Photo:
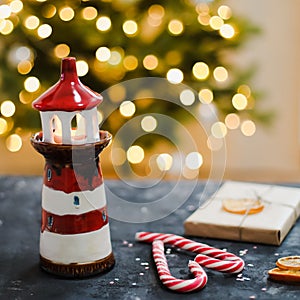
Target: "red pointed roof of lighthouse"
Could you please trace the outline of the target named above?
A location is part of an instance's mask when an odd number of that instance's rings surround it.
[[[67,57],[62,60],[61,71],[61,76],[58,82],[39,97],[31,105],[36,109],[40,111],[69,111],[67,112],[82,110],[91,109],[95,107],[103,101],[103,99],[101,95],[93,91],[81,83],[78,77],[76,69],[76,62],[75,58],[71,57]]]

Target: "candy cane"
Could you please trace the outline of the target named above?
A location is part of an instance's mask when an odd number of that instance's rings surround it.
[[[172,234],[157,233],[147,232],[137,232],[135,238],[138,241],[148,242],[152,242],[155,240],[160,240],[168,244],[173,245],[185,250],[191,251],[198,254],[195,259],[196,262],[208,268],[222,272],[237,273],[243,270],[245,264],[243,260],[235,255],[231,253],[209,246],[205,244],[196,242],[189,239],[184,238],[180,236]]]
[[[189,261],[188,267],[195,277],[196,278],[185,280],[176,278],[172,276],[168,267],[167,260],[164,253],[164,243],[160,240],[155,240],[152,244],[152,250],[153,256],[157,269],[159,277],[163,284],[168,288],[174,291],[185,293],[201,289],[206,285],[207,281],[207,276],[205,272],[202,268],[197,262],[193,261]]]

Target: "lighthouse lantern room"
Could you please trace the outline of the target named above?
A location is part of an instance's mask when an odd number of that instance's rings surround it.
[[[56,144],[80,144],[93,143],[99,141],[98,116],[97,105],[101,103],[103,99],[101,95],[92,91],[81,83],[78,78],[76,68],[76,61],[74,57],[63,58],[61,69],[61,77],[58,83],[51,88],[33,103],[34,108],[40,111],[43,135],[43,141]]]

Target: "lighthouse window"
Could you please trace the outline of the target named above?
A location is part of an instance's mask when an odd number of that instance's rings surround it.
[[[80,200],[78,196],[74,196],[74,200],[73,203],[76,208],[79,208],[80,204]]]
[[[53,223],[53,216],[48,216],[48,221],[47,219],[48,223],[48,227],[52,227]]]
[[[72,118],[71,123],[71,125],[72,129],[77,129],[77,125],[78,119],[77,121],[77,116],[76,115]]]
[[[50,181],[52,177],[52,172],[50,168],[48,168],[47,171],[47,180]]]

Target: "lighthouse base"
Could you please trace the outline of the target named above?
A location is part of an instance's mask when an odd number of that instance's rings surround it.
[[[99,273],[103,273],[110,270],[114,266],[115,262],[113,252],[106,257],[97,261],[89,263],[81,263],[61,264],[55,263],[41,256],[40,257],[40,265],[43,270],[54,275],[66,277],[71,278],[80,278],[87,277],[99,274]]]

